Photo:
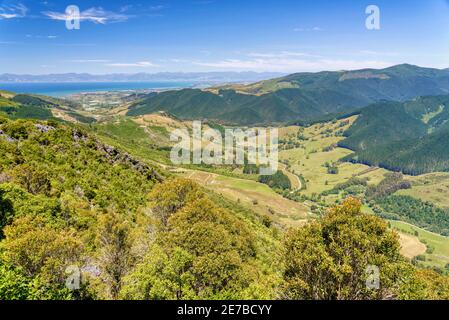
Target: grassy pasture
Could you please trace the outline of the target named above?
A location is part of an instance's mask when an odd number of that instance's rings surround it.
[[[266,185],[254,181],[230,177],[202,171],[186,170],[182,176],[191,179],[225,197],[231,200],[236,201],[262,215],[268,216],[277,223],[284,226],[291,227],[300,226],[304,224],[309,217],[310,213],[308,207],[302,204],[284,198]]]
[[[433,267],[434,266],[438,267],[443,268],[449,263],[449,238],[427,231],[423,229],[401,221],[394,221],[390,220],[389,222],[392,228],[404,234],[413,236],[421,242],[431,246],[435,250],[431,253],[424,253],[426,261],[419,262],[425,266]]]
[[[122,117],[118,117],[110,121],[101,123],[94,125],[94,129],[104,140],[113,145],[117,145],[118,141],[119,146],[132,153],[144,159],[167,163],[168,159],[168,152],[158,149],[163,138],[161,135],[156,132],[151,132],[146,128],[141,126],[129,118]]]
[[[407,177],[407,179],[411,181],[412,185],[412,189],[402,190],[398,191],[397,194],[402,195],[406,195],[421,199],[425,201],[429,201],[436,205],[445,209],[449,209],[449,173],[432,173],[414,177]]]
[[[303,133],[306,139],[302,141],[303,147],[280,151],[279,158],[282,160],[287,160],[291,166],[291,171],[298,175],[302,174],[306,180],[307,184],[307,189],[303,193],[310,195],[332,189],[334,186],[347,180],[354,176],[365,177],[369,178],[369,182],[375,184],[379,183],[384,177],[386,170],[377,168],[369,171],[370,167],[361,164],[341,163],[336,163],[343,157],[353,152],[347,149],[336,147],[329,151],[323,151],[324,148],[335,145],[344,137],[332,135],[327,135],[326,132],[330,132],[334,133],[338,130],[346,130],[357,117],[352,117],[346,120],[341,120],[334,123],[318,124],[305,128]],[[335,163],[339,170],[338,174],[329,174],[325,165],[327,163]],[[287,136],[295,131],[294,127],[287,127],[281,130],[281,136]]]

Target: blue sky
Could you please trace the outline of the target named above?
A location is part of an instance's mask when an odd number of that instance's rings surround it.
[[[265,71],[290,72],[351,69],[370,67],[380,68],[400,63],[410,63],[428,67],[449,68],[449,0],[388,0],[384,1],[342,0],[316,0],[312,1],[290,0],[252,0],[114,1],[53,1],[26,0],[18,1],[0,1],[0,73],[39,74],[73,72],[106,73],[218,71]],[[80,30],[67,30],[64,19],[67,5],[77,5],[81,12]],[[380,30],[368,30],[365,26],[366,15],[365,10],[372,3],[380,8]]]

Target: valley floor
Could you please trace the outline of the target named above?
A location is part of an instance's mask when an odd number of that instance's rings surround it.
[[[169,134],[174,129],[184,129],[191,130],[193,122],[181,120],[164,113],[153,114],[136,117],[123,117],[123,108],[118,108],[101,115],[99,124],[94,125],[94,130],[112,144],[116,143],[133,153],[166,169],[170,167],[172,172],[192,180],[233,201],[237,202],[283,227],[298,227],[304,225],[309,219],[317,217],[316,207],[325,208],[342,200],[343,194],[322,194],[353,178],[366,179],[369,185],[378,185],[390,171],[381,168],[339,161],[345,156],[349,155],[353,151],[336,146],[338,142],[344,139],[343,134],[356,120],[357,116],[325,123],[320,123],[306,127],[292,126],[279,128],[280,143],[279,168],[290,180],[292,187],[292,193],[296,191],[304,197],[300,202],[287,199],[269,187],[256,181],[256,176],[243,174],[241,169],[217,168],[180,168],[172,167],[168,158],[168,151],[171,145]],[[398,221],[392,221],[391,226],[399,232],[403,255],[410,259],[425,256],[426,261],[419,261],[423,265],[444,268],[449,261],[449,240],[443,237],[414,226],[409,226]],[[397,195],[407,195],[433,204],[444,209],[449,208],[449,173],[434,173],[418,176],[404,176],[405,180],[410,181],[412,185],[411,189],[396,191]],[[426,253],[429,242],[435,248],[432,254]],[[364,212],[375,214],[369,206],[364,206]],[[329,168],[336,168],[335,172],[330,173]],[[419,233],[419,237],[412,234],[415,230]]]
[[[306,205],[286,199],[274,191],[266,185],[254,181],[230,177],[207,172],[192,170],[186,170],[182,175],[187,178],[192,180],[232,200],[240,203],[260,214],[268,216],[280,225],[293,227],[303,225],[311,214],[310,209]]]

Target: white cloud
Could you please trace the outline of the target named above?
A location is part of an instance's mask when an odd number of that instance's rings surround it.
[[[127,20],[132,16],[121,13],[117,13],[105,10],[101,7],[93,7],[81,12],[80,13],[80,21],[88,21],[92,22],[96,24],[104,24],[118,22],[122,22]],[[65,21],[71,19],[71,15],[64,13],[50,11],[46,11],[41,13],[43,14],[51,19],[56,20]]]
[[[382,52],[370,50],[362,50],[361,49],[360,54],[364,55],[377,56],[399,56],[399,53],[395,52]]]
[[[110,62],[110,60],[100,59],[76,59],[72,60],[68,60],[68,62],[77,63],[105,63]]]
[[[139,67],[143,68],[154,67],[158,67],[158,65],[151,63],[153,62],[147,61],[140,61],[142,62],[128,63],[110,63],[106,64],[106,66],[115,67]]]
[[[9,45],[20,44],[19,42],[11,41],[0,41],[0,45]]]
[[[150,6],[149,9],[151,11],[159,11],[164,9],[167,7],[164,5],[153,5],[155,6]]]
[[[121,7],[119,11],[122,12],[126,12],[133,8],[133,5],[128,5],[130,4],[126,5],[125,5]]]
[[[324,30],[320,27],[317,26],[310,28],[304,28],[300,27],[296,28],[293,29],[294,32],[306,32],[315,31],[315,32],[319,31],[323,31]]]
[[[21,18],[25,17],[28,11],[27,7],[21,3],[13,5],[1,5],[0,8],[0,20],[3,19],[8,19]]]
[[[176,58],[172,58],[174,59],[169,59],[170,62],[177,63],[190,63],[191,61],[191,60]]]
[[[28,38],[45,39],[43,38],[48,39],[55,39],[59,37],[55,35],[45,35],[47,36],[41,35],[35,35],[28,34],[27,33],[26,38]]]
[[[7,19],[16,18],[17,16],[17,14],[4,13],[0,13],[0,18]]]
[[[276,58],[295,57],[319,57],[319,56],[301,52],[283,51],[282,52],[276,53],[249,53],[248,55],[249,57],[262,58]]]
[[[193,64],[206,67],[226,70],[243,71],[276,72],[289,72],[308,71],[312,72],[328,70],[330,71],[345,70],[350,70],[366,68],[385,68],[394,64],[383,61],[371,60],[353,60],[321,59],[302,59],[291,57],[270,57],[268,58],[242,59],[229,59],[213,62],[193,62]]]

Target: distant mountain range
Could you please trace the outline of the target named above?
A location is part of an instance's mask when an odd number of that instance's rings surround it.
[[[390,101],[382,100],[386,95],[381,96],[378,101],[361,108],[350,107],[344,108],[334,107],[339,113],[326,113],[325,109],[311,108],[303,110],[314,110],[310,117],[316,116],[314,122],[330,120],[337,117],[343,119],[355,114],[357,118],[351,127],[344,132],[345,138],[337,145],[355,151],[341,160],[376,166],[413,175],[418,175],[431,172],[442,172],[449,171],[449,94],[414,97],[407,101],[392,101],[392,97],[400,100],[404,97],[425,92],[447,92],[447,77],[444,70],[436,70],[405,66],[410,71],[408,75],[394,76],[404,65],[383,71],[380,76],[369,76],[376,82],[393,80],[399,91],[393,91],[390,84],[369,83],[374,93],[387,92]],[[273,118],[284,119],[285,105],[299,101],[293,98],[305,93],[300,92],[304,86],[312,86],[300,76],[296,82],[290,82],[290,87],[296,84],[297,88],[285,88],[286,84],[279,85],[279,80],[272,80],[245,87],[257,91],[262,90],[267,93],[243,93],[240,87],[238,93],[233,89],[214,88],[206,90],[190,89],[148,94],[129,108],[128,115],[137,115],[156,112],[162,109],[182,118],[201,119],[219,119],[225,122],[244,123],[263,123],[264,119],[259,115],[264,114]],[[55,111],[79,122],[90,123],[96,120],[77,113],[76,105],[67,105],[68,101],[42,96],[19,94],[0,90],[0,113],[12,119],[32,118],[37,119],[52,119]],[[346,91],[348,97],[360,96],[366,97],[367,79],[362,79],[354,72],[339,74],[346,79],[339,82],[353,81],[354,92]],[[406,80],[415,91],[409,91],[399,85]],[[326,95],[329,89],[317,90]],[[303,103],[315,101],[303,99]],[[232,111],[235,106],[241,107]],[[302,85],[299,81],[303,81],[306,85]],[[323,79],[317,79],[323,84]],[[249,112],[254,107],[254,113]]]
[[[50,74],[44,75],[28,75],[4,74],[0,75],[0,83],[35,82],[132,82],[155,81],[189,81],[200,82],[223,83],[242,82],[247,83],[259,81],[285,75],[281,73],[265,72],[267,73],[247,72],[208,72],[182,73],[163,72],[159,73],[143,73],[127,74],[121,73],[98,75],[83,73]]]
[[[350,112],[376,102],[384,100],[399,101],[406,101],[418,96],[449,94],[449,68],[444,70],[420,67],[407,64],[403,64],[384,69],[368,69],[349,71],[306,73],[299,73],[247,85],[230,85],[203,90],[195,89],[189,89],[152,94],[131,106],[128,115],[135,116],[160,111],[166,111],[181,118],[190,119],[206,118],[232,124],[248,125],[280,123],[290,122],[295,120],[305,122],[322,118],[323,116]]]

